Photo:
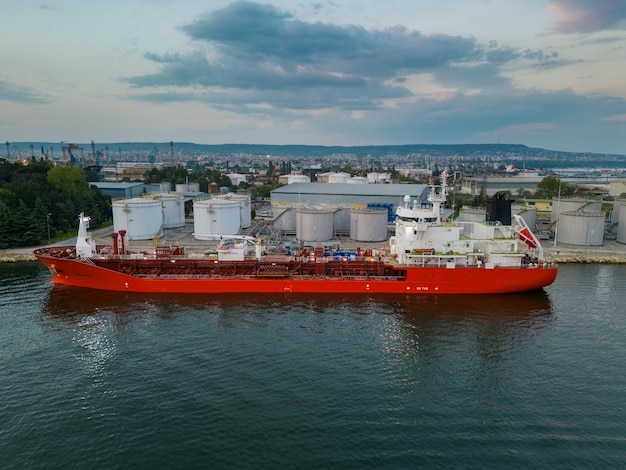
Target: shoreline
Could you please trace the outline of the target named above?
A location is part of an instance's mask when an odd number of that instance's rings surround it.
[[[615,240],[605,240],[602,246],[581,246],[556,243],[552,240],[543,240],[542,245],[546,259],[560,264],[578,263],[585,264],[626,264],[626,244],[619,243]],[[185,247],[191,251],[203,251],[210,246],[212,242],[196,240],[192,234],[192,227],[189,222],[184,227],[169,229],[167,234],[161,240],[168,240]],[[0,250],[0,263],[29,262],[38,262],[33,253],[35,249],[51,245],[41,245],[43,246],[25,247]],[[90,232],[96,244],[111,244],[110,234],[114,228],[110,226]],[[134,251],[153,250],[153,240],[135,240],[127,242],[127,249]],[[74,245],[76,241],[75,237],[51,244],[57,246]],[[379,243],[373,243],[373,247],[383,246]],[[359,243],[362,247],[367,244]],[[338,243],[343,244],[344,240]]]
[[[550,260],[559,264],[580,263],[585,264],[626,264],[626,246],[613,241],[608,241],[603,246],[585,247],[577,247],[560,245],[548,247],[544,247],[545,257]],[[6,249],[0,250],[0,263],[38,262],[32,251],[39,247],[22,248]],[[60,243],[57,245],[72,244],[71,240]],[[129,249],[142,249],[139,247],[128,246]]]

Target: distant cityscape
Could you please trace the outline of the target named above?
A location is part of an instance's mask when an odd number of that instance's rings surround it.
[[[571,177],[578,171],[588,177],[626,177],[626,155],[556,151],[513,144],[403,145],[357,146],[270,145],[235,144],[208,145],[183,142],[121,142],[117,143],[23,142],[6,142],[2,157],[12,161],[45,158],[57,164],[104,169],[102,178],[118,178],[126,173],[135,176],[146,168],[173,165],[183,165],[191,169],[210,168],[229,173],[255,174],[264,169],[272,162],[277,165],[287,162],[292,173],[337,171],[348,168],[359,175],[374,171],[386,171],[424,169],[437,172],[444,169],[467,176],[496,175],[508,176],[523,171],[542,171],[547,175],[553,168],[567,168]],[[135,171],[123,171],[135,167]]]

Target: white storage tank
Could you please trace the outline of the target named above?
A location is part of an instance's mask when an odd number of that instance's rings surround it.
[[[349,234],[350,232],[350,215],[352,207],[347,206],[345,207],[337,207],[333,209],[333,223],[334,233]]]
[[[612,214],[611,219],[611,223],[614,224],[618,224],[620,221],[620,217],[621,211],[622,211],[626,210],[625,206],[626,204],[626,199],[615,199],[614,201]]]
[[[195,182],[191,182],[193,183],[187,183],[177,184],[175,185],[176,191],[176,192],[181,193],[196,193],[200,192],[200,187],[199,183]]]
[[[251,199],[250,195],[239,194],[233,193],[227,193],[229,194],[215,196],[214,199],[217,200],[236,201],[240,206],[240,210],[241,228],[243,229],[250,228],[252,224],[251,211]]]
[[[618,222],[617,229],[617,236],[616,241],[623,244],[626,244],[626,202],[622,202],[620,205]]]
[[[486,219],[486,210],[479,208],[470,208],[462,207],[459,214],[458,218],[456,220],[459,222],[484,222]]]
[[[350,175],[346,173],[340,172],[338,173],[331,173],[328,177],[328,183],[345,183],[347,182]]]
[[[298,183],[310,183],[310,177],[307,175],[287,175],[287,184]]]
[[[375,172],[370,172],[372,173],[368,173],[367,177],[369,185],[370,184],[377,184],[379,181],[379,173]]]
[[[234,235],[238,234],[241,227],[240,220],[240,205],[238,201],[223,200],[217,199],[195,200],[193,204],[194,218],[194,238],[201,240],[215,239],[222,235]]]
[[[167,182],[165,181],[159,183],[160,191],[160,192],[165,193],[167,193],[171,191],[171,182]]]
[[[348,184],[368,184],[368,178],[364,177],[351,177],[353,178],[349,178],[347,181]]]
[[[333,211],[322,209],[298,209],[296,216],[296,237],[302,241],[327,241],[333,239]]]
[[[387,239],[387,211],[378,209],[356,209],[351,211],[350,238],[355,241],[374,242],[383,241]]]
[[[296,213],[297,211],[295,207],[287,206],[280,206],[278,207],[273,207],[272,209],[274,217],[272,225],[275,230],[279,230],[283,233],[288,234],[296,234],[297,218]]]
[[[391,182],[391,174],[387,173],[380,173],[378,177],[378,183],[385,184],[387,184]]]
[[[162,201],[163,209],[163,224],[165,229],[185,227],[185,217],[184,196],[175,194],[171,194],[164,194],[160,196]]]
[[[561,213],[558,220],[557,235],[557,241],[566,244],[585,246],[599,246],[603,245],[605,216],[601,212],[597,213],[592,213],[580,211],[573,212]]]
[[[119,200],[112,202],[113,222],[113,231],[118,232],[125,229],[127,240],[148,240],[153,238],[158,235],[162,235],[163,229],[163,210],[161,200],[138,198]]]
[[[535,208],[531,208],[521,205],[515,205],[511,207],[512,215],[517,215],[521,216],[531,230],[531,231],[535,232],[537,220],[537,213]]]
[[[553,198],[552,203],[551,222],[555,222],[558,218],[558,215],[567,212],[572,212],[581,211],[587,213],[597,213],[602,211],[602,202],[588,199],[578,198]]]

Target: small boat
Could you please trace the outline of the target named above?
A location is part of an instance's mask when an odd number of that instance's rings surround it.
[[[88,232],[90,218],[83,214],[79,215],[79,230],[75,246],[46,247],[35,250],[34,255],[51,271],[53,283],[112,291],[151,293],[219,294],[225,293],[320,293],[387,294],[493,294],[527,292],[540,289],[554,282],[558,269],[556,264],[546,259],[539,240],[520,216],[514,216],[510,225],[504,225],[501,221],[455,222],[443,219],[443,207],[448,195],[445,172],[440,187],[432,186],[426,205],[420,205],[406,196],[396,212],[395,233],[386,247],[350,252],[328,252],[322,244],[290,254],[269,255],[262,239],[222,244],[215,253],[188,253],[185,247],[170,244],[157,246],[151,252],[129,252],[123,233],[112,235],[112,245],[97,245]]]

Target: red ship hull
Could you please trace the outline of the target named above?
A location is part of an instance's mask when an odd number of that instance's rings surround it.
[[[122,261],[107,259],[80,260],[58,256],[46,249],[34,251],[35,256],[51,270],[53,283],[112,291],[148,293],[218,294],[223,293],[304,293],[433,294],[493,294],[522,292],[540,289],[553,283],[557,275],[557,266],[550,264],[526,265],[519,267],[491,267],[399,266],[387,261],[329,263],[306,261],[298,263],[299,271],[292,270],[293,265],[286,262],[263,262],[219,263],[215,261],[206,261],[204,267],[200,266],[201,261],[189,259],[170,259],[152,260],[150,265],[140,259]],[[128,268],[137,267],[136,272]],[[63,248],[55,250],[61,252]]]

